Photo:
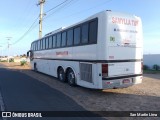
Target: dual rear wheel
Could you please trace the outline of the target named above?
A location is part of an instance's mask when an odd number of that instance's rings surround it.
[[[75,86],[76,85],[75,82],[75,75],[72,69],[70,68],[68,69],[66,73],[64,71],[62,67],[61,66],[58,70],[58,79],[63,82],[69,82],[67,83],[71,86]]]

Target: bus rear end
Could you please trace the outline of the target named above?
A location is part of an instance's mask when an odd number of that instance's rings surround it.
[[[127,87],[132,85],[141,83],[142,81],[142,68],[143,64],[142,60],[143,56],[142,39],[142,25],[141,20],[139,17],[132,15],[125,14],[112,12],[106,12],[107,22],[107,44],[106,42],[107,48],[107,60],[101,65],[102,75],[102,87],[103,89],[108,88],[120,88]]]

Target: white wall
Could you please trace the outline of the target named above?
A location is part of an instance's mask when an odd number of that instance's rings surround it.
[[[152,66],[156,64],[160,66],[160,54],[146,54],[144,55],[143,56],[143,64],[146,65],[151,69],[153,68],[154,67]]]

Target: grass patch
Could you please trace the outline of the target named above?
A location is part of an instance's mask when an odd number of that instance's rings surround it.
[[[160,70],[144,70],[143,73],[146,74],[160,74]]]
[[[6,60],[1,60],[0,62],[9,62]]]

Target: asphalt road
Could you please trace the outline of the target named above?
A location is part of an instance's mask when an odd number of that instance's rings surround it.
[[[14,71],[1,68],[0,71],[0,92],[3,99],[4,107],[5,111],[85,111],[85,109],[80,106],[70,98],[62,93],[28,76],[24,74],[17,71]],[[94,119],[98,120],[103,118],[97,117],[99,118],[79,117],[74,117],[70,118],[66,117],[62,117],[60,118],[38,118],[38,120],[44,119],[45,120],[53,120],[57,119],[59,120],[64,119],[73,120],[77,119],[77,120],[81,119],[86,120]],[[22,118],[11,118],[9,120],[23,119]],[[31,118],[23,118],[27,119],[31,120]]]

